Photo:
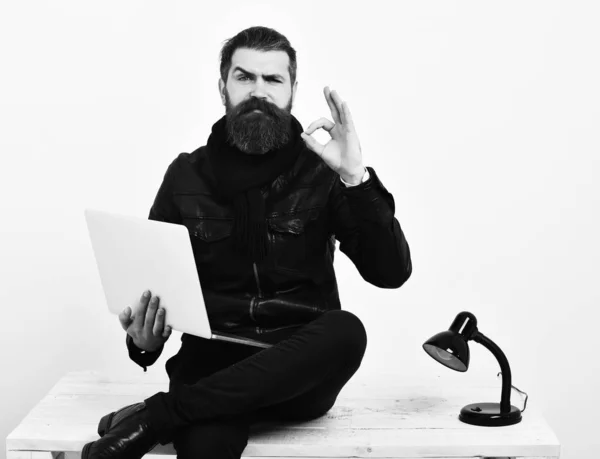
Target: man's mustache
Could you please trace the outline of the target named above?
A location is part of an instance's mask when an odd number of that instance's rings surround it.
[[[263,114],[273,117],[277,117],[281,115],[280,112],[281,110],[273,104],[263,99],[253,97],[239,104],[236,111],[238,115],[246,114],[255,110],[259,110],[263,112]]]

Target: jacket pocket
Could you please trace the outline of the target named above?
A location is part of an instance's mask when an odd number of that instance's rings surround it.
[[[314,232],[316,225],[314,221],[318,219],[320,213],[319,209],[309,209],[311,210],[302,211],[291,214],[276,216],[268,219],[269,238],[275,266],[280,269],[295,271],[300,271],[304,268],[309,257],[311,236]]]
[[[224,218],[189,217],[183,216],[183,222],[188,230],[195,255],[204,255],[210,252],[217,251],[223,244],[227,243],[232,233],[233,223],[233,219]]]
[[[208,243],[215,242],[230,237],[232,233],[233,219],[221,219],[195,218],[191,223],[188,227],[190,234]]]

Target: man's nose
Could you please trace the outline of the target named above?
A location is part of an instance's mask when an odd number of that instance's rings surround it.
[[[258,78],[259,79],[256,79],[253,85],[250,95],[257,98],[265,99],[267,96],[266,87],[265,83],[262,79]]]

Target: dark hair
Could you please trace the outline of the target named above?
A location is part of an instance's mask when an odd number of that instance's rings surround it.
[[[231,59],[235,51],[239,48],[247,48],[262,51],[285,51],[289,57],[289,64],[288,68],[292,86],[296,79],[297,62],[296,59],[296,52],[286,37],[275,30],[270,28],[259,26],[255,26],[243,30],[233,37],[225,41],[220,54],[220,73],[223,81],[227,82],[228,73],[231,67]]]

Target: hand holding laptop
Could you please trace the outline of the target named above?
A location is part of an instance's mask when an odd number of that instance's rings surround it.
[[[123,328],[132,338],[134,343],[138,348],[148,352],[152,352],[158,350],[167,340],[171,334],[172,330],[170,326],[165,326],[165,320],[166,312],[164,308],[159,308],[159,298],[155,296],[151,298],[151,293],[148,289],[141,297],[137,308],[133,315],[130,307],[125,308],[125,310],[119,314],[119,320]]]
[[[108,307],[111,312],[118,315],[122,326],[132,338],[137,347],[148,352],[158,349],[168,338],[172,329],[206,339],[212,339],[268,349],[272,344],[221,331],[213,331],[208,316],[188,229],[183,225],[86,208],[85,215],[91,241]],[[137,302],[138,292],[147,287],[160,294],[160,308],[158,302],[149,304],[150,297],[142,297],[132,313],[130,306],[123,310],[123,305]],[[168,309],[168,323],[165,312],[159,313],[161,309]]]

